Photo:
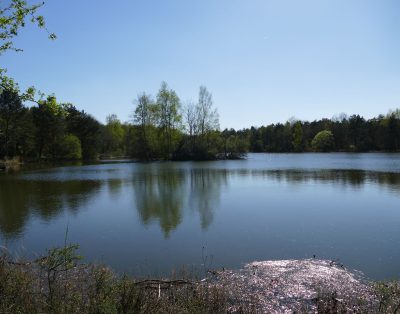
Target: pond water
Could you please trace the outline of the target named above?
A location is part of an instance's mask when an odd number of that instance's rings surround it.
[[[168,162],[140,163],[118,162],[23,171],[0,175],[0,245],[5,246],[16,256],[25,257],[45,253],[47,248],[63,245],[68,227],[68,242],[80,243],[80,252],[88,261],[103,262],[118,271],[139,275],[169,274],[173,269],[178,270],[184,266],[193,271],[205,268],[238,268],[249,262],[257,260],[300,259],[313,257],[338,260],[348,267],[361,270],[371,279],[400,278],[400,154],[249,154],[247,160],[203,162]]]

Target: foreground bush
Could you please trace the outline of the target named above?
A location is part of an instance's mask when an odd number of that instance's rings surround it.
[[[11,260],[7,254],[0,255],[0,313],[232,313],[250,313],[265,312],[250,302],[240,294],[240,284],[236,288],[234,277],[229,271],[224,271],[217,281],[218,275],[198,281],[191,279],[189,275],[182,274],[180,279],[160,280],[150,279],[138,281],[126,276],[118,276],[107,267],[99,265],[86,265],[77,263],[82,259],[76,253],[77,245],[69,245],[62,248],[56,248],[48,251],[47,255],[30,262],[18,262]],[[374,301],[355,299],[353,305],[339,298],[335,291],[327,291],[319,294],[315,300],[307,300],[313,302],[314,306],[305,304],[304,312],[313,307],[313,312],[324,313],[398,313],[400,309],[400,286],[398,282],[389,283],[374,283],[371,287]],[[232,278],[229,283],[225,282],[223,278],[227,279]],[[234,289],[239,293],[236,298]],[[220,272],[209,272],[214,275]],[[256,289],[252,292],[256,294]]]
[[[79,265],[80,256],[76,255],[77,246],[72,245],[62,248],[51,249],[47,255],[32,262],[14,262],[4,253],[0,258],[0,313],[220,313],[227,312],[227,300],[223,289],[212,287],[206,284],[186,279],[168,280],[148,280],[136,281],[125,276],[119,277],[107,267],[96,265]]]

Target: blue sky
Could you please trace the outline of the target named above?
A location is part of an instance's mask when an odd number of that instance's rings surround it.
[[[0,58],[3,66],[8,68],[8,74],[16,79],[22,88],[33,85],[45,93],[54,93],[60,101],[72,103],[103,121],[108,114],[115,113],[123,121],[128,121],[134,108],[132,101],[142,91],[155,95],[163,79],[175,90],[183,101],[196,100],[199,86],[204,84],[213,94],[214,102],[219,111],[221,127],[239,128],[286,121],[290,117],[306,120],[330,117],[340,113],[359,113],[368,118],[400,106],[400,0],[274,0],[110,0],[48,0],[41,12],[46,17],[48,28],[58,36],[57,41],[48,41],[45,33],[31,26],[22,30],[16,44],[24,49],[24,53],[8,53]]]

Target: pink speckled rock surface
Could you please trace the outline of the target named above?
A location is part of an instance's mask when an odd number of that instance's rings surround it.
[[[362,306],[370,306],[377,301],[368,283],[363,278],[362,274],[345,268],[341,265],[330,261],[313,259],[305,260],[287,260],[252,262],[240,270],[226,270],[214,272],[215,283],[225,287],[232,302],[232,312],[238,310],[241,304],[249,306],[257,313],[285,313],[302,312],[313,313],[317,311],[316,298],[324,295],[332,298],[350,311],[357,310],[362,312]],[[359,302],[363,299],[363,304]]]

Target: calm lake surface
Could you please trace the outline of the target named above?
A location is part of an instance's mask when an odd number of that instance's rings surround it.
[[[27,257],[45,252],[47,248],[63,245],[67,226],[69,242],[80,243],[80,252],[89,261],[104,262],[118,271],[144,275],[168,274],[172,269],[201,269],[204,262],[211,268],[236,268],[255,260],[295,259],[310,258],[315,254],[318,258],[339,260],[348,267],[360,270],[373,279],[400,278],[400,154],[249,154],[245,161],[130,163],[109,163],[25,171],[0,175],[0,245],[7,246],[14,255]]]

